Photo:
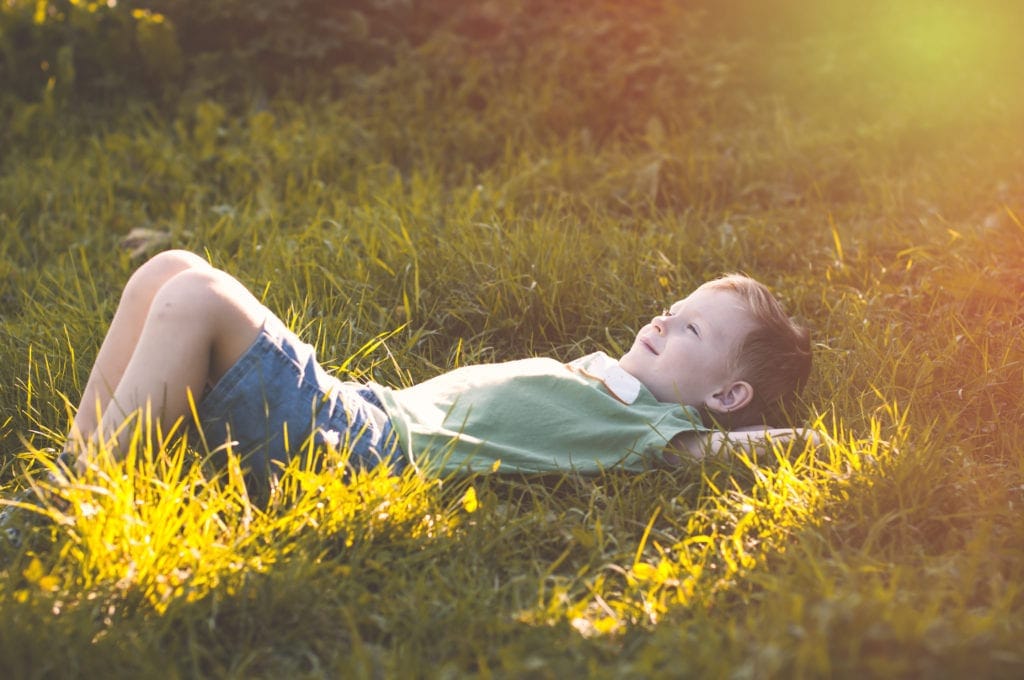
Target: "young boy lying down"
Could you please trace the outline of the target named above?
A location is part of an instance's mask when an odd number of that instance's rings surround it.
[[[567,363],[543,357],[461,367],[405,389],[341,381],[325,372],[309,347],[234,278],[187,251],[166,251],[145,262],[130,278],[92,369],[70,432],[64,459],[82,471],[99,440],[123,455],[133,428],[122,426],[148,409],[165,431],[179,418],[191,419],[190,398],[197,404],[197,427],[210,450],[229,446],[244,459],[252,483],[263,484],[276,466],[312,444],[349,448],[353,466],[388,465],[395,473],[410,465],[441,476],[452,471],[488,471],[500,459],[500,470],[525,472],[635,470],[697,459],[729,442],[756,449],[768,441],[804,435],[800,430],[778,429],[811,369],[808,331],[794,324],[762,283],[734,274],[706,283],[642,326],[628,352],[617,360],[599,351]]]

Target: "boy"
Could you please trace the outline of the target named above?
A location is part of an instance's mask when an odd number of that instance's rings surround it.
[[[503,470],[530,472],[570,470],[586,472],[613,466],[633,470],[700,457],[726,441],[726,433],[710,427],[729,428],[728,439],[755,449],[769,438],[788,438],[800,431],[767,429],[790,409],[811,368],[808,332],[792,323],[763,284],[735,274],[707,283],[641,328],[630,350],[617,362],[599,351],[566,365],[546,357],[460,368],[406,389],[341,382],[323,372],[310,346],[301,342],[237,280],[186,251],[166,251],[146,262],[130,278],[95,362],[73,422],[67,452],[83,470],[89,443],[104,440],[123,453],[132,432],[131,420],[148,408],[164,431],[179,418],[188,416],[190,395],[196,403],[199,433],[211,451],[228,445],[244,456],[253,481],[265,481],[276,461],[283,462],[309,444],[349,448],[353,466],[389,465],[396,472],[410,464],[440,474],[456,470],[489,470],[497,460]]]

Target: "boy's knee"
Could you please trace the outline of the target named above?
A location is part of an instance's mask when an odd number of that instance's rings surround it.
[[[220,272],[212,268],[186,268],[171,275],[160,290],[160,297],[173,297],[188,302],[199,304],[205,303],[216,286]]]
[[[206,261],[194,253],[185,250],[176,249],[161,252],[151,258],[140,268],[138,272],[145,272],[148,276],[167,279],[185,270],[211,267]]]
[[[198,324],[209,324],[217,312],[212,309],[212,301],[209,293],[212,288],[210,277],[200,269],[186,269],[171,276],[154,292],[149,311],[149,318],[177,324],[187,324],[190,328]]]
[[[170,305],[182,310],[198,319],[205,317],[213,320],[230,318],[241,304],[236,293],[241,287],[230,275],[212,267],[203,267],[186,269],[175,274],[163,285],[154,301],[154,306]]]
[[[185,332],[202,335],[210,341],[210,378],[215,382],[237,359],[254,340],[260,326],[266,320],[267,310],[238,281],[228,274],[212,267],[187,269],[177,274],[161,288],[153,302],[150,318]]]
[[[183,250],[170,250],[159,253],[148,260],[132,275],[126,287],[126,292],[151,298],[155,296],[158,290],[170,280],[179,274],[189,270],[211,268],[207,262],[193,253]]]

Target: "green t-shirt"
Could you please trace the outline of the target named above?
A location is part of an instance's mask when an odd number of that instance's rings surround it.
[[[500,471],[538,472],[567,471],[590,473],[613,467],[633,471],[648,470],[673,436],[684,431],[705,430],[695,408],[659,401],[638,381],[600,351],[567,364],[548,358],[534,358],[502,363],[461,367],[406,389],[393,389],[371,383],[370,387],[381,400],[410,463],[439,475],[454,471],[488,471],[500,460]]]

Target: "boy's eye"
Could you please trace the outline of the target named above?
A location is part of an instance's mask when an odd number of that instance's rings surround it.
[[[697,328],[694,324],[691,323],[686,326],[687,330],[691,332],[695,335],[699,337],[701,335],[700,334]]]

